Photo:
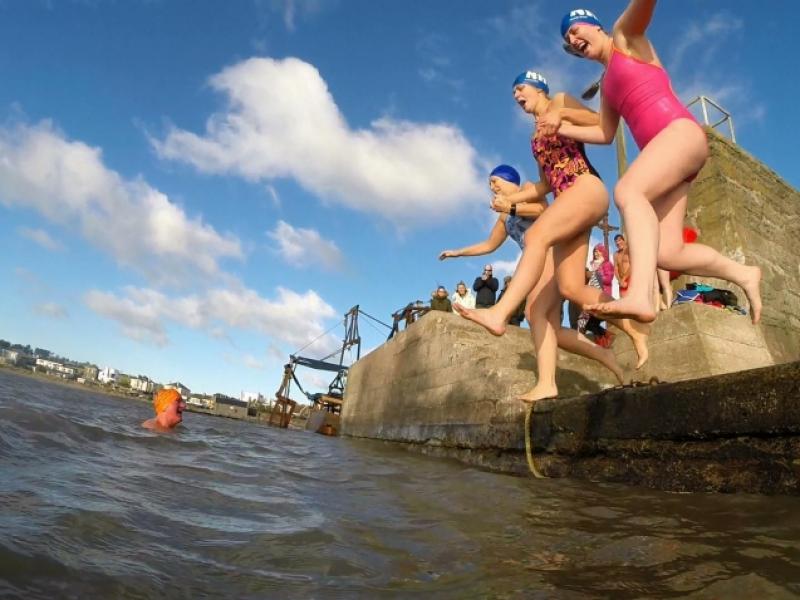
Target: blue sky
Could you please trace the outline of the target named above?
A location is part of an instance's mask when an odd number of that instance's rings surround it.
[[[253,389],[270,395],[277,388],[286,356],[334,326],[306,354],[319,357],[334,347],[344,330],[335,324],[354,303],[383,320],[409,300],[428,299],[431,289],[476,277],[485,259],[436,260],[439,251],[481,240],[494,221],[484,176],[498,161],[516,165],[524,175],[536,174],[528,147],[531,124],[511,100],[511,80],[530,67],[547,75],[553,89],[577,94],[599,74],[599,66],[568,57],[559,50],[558,24],[563,13],[578,6],[562,1],[401,3],[370,0],[243,0],[225,3],[209,0],[5,0],[0,3],[1,71],[0,186],[0,274],[6,283],[0,301],[0,337],[165,381],[179,379],[196,391],[233,393]],[[765,7],[751,2],[673,0],[660,3],[649,33],[683,100],[705,93],[733,112],[738,143],[798,188],[791,114],[799,91],[788,57],[796,52],[790,36],[781,34],[783,1]],[[611,186],[616,172],[613,147],[593,147],[589,156]],[[609,25],[626,3],[610,1],[588,5]],[[509,242],[491,258],[500,271],[512,268],[518,252]],[[385,333],[362,320],[365,352],[383,342]],[[326,378],[306,371],[303,381],[312,389],[325,385]]]

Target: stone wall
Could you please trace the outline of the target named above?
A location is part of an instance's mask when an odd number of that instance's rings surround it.
[[[641,370],[631,373],[632,380],[646,382],[655,377],[662,382],[674,382],[694,379],[772,365],[774,361],[767,346],[763,328],[752,325],[749,317],[707,305],[686,303],[662,312],[653,324],[649,341],[650,359]],[[627,336],[618,333],[613,348],[621,365],[632,365],[637,357]]]
[[[499,338],[451,313],[432,311],[384,344],[359,360],[350,370],[342,416],[342,433],[346,435],[423,444],[432,447],[446,447],[500,454],[507,450],[519,451],[523,446],[524,406],[515,398],[535,385],[535,366],[530,330],[511,327],[506,335]],[[598,391],[615,383],[613,375],[596,363],[565,353],[560,353],[559,388],[564,395],[571,396]]]
[[[620,482],[676,491],[754,492],[758,493],[800,495],[800,362],[671,384],[610,390],[603,393],[568,399],[537,402],[532,419],[532,437],[537,468],[547,477],[567,477]]]
[[[699,239],[737,261],[760,266],[763,273],[762,290],[764,305],[761,329],[774,362],[779,363],[800,359],[800,209],[800,193],[790,186],[775,173],[731,141],[709,130],[711,156],[692,187],[689,200],[687,221],[699,229]],[[745,305],[742,290],[719,281],[706,279],[713,286],[732,289]]]

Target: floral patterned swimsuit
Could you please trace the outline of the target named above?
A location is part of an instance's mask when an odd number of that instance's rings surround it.
[[[573,185],[577,178],[581,175],[588,173],[600,177],[586,156],[583,144],[572,139],[557,134],[551,135],[543,135],[537,130],[531,140],[531,146],[533,154],[551,187],[555,197]]]

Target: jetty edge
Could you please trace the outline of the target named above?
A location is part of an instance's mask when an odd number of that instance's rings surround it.
[[[661,312],[652,329],[649,363],[633,376],[640,381],[669,382],[652,386],[606,391],[616,383],[600,365],[565,353],[559,353],[559,398],[536,405],[531,428],[535,459],[544,475],[626,483],[676,491],[705,491],[800,495],[800,424],[797,362],[800,358],[800,265],[796,248],[800,233],[800,194],[774,172],[732,142],[708,130],[711,155],[692,190],[687,223],[699,230],[700,238],[727,255],[762,267],[764,307],[761,325],[751,326],[749,318],[708,306],[686,304]],[[432,312],[354,364],[349,375],[342,415],[342,435],[402,443],[409,449],[432,455],[454,458],[487,469],[518,474],[528,473],[524,447],[524,425],[527,407],[515,399],[536,381],[529,330],[511,327],[503,338],[493,337],[454,315]],[[630,374],[634,349],[619,335],[613,349]],[[703,279],[715,287],[739,290],[714,279]]]

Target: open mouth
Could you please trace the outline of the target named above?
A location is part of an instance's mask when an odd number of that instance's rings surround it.
[[[523,98],[522,98],[517,101],[520,107],[521,107],[524,109],[526,104],[526,100]]]
[[[574,56],[579,57],[584,57],[589,45],[587,41],[580,40],[573,44],[568,43],[564,43],[563,47],[566,52]]]

